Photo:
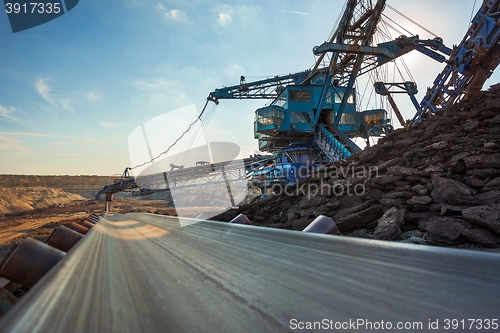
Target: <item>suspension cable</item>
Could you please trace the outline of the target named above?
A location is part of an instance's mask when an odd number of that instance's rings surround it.
[[[188,125],[188,127],[167,149],[159,154],[155,157],[151,158],[150,160],[143,163],[130,168],[128,169],[133,170],[143,166],[151,163],[159,158],[163,155],[167,154],[171,149],[173,147],[184,137],[198,121],[201,121],[201,117],[203,114],[210,100],[208,98],[205,106],[200,114],[201,115],[196,116],[196,119]]]
[[[432,32],[420,24],[404,14],[388,4],[386,4],[387,7],[414,24],[430,34],[434,37],[438,37],[438,35]]]
[[[475,10],[476,4],[476,0],[474,0],[474,3],[472,8],[471,15],[469,21],[469,25],[471,24]]]
[[[415,35],[414,34],[398,23],[383,13],[382,14],[383,16],[390,21],[403,30],[411,36]],[[402,33],[391,25],[389,25],[386,21],[385,23],[387,24],[394,30],[401,35],[403,35],[403,33]]]
[[[196,127],[195,131],[192,134],[183,144],[179,150],[183,153],[180,153],[178,158],[173,161],[172,163],[181,165],[185,165],[189,157],[193,152],[191,149],[196,142],[199,138],[199,135],[203,133],[203,129],[207,126],[209,121],[214,113],[216,107],[215,103],[209,106],[204,108],[205,112],[205,117],[201,121],[201,126]],[[199,118],[202,115],[200,114]]]
[[[349,0],[346,0],[346,1],[343,6],[331,31],[328,38],[329,42],[332,39],[338,28],[338,26],[343,15],[346,10]]]

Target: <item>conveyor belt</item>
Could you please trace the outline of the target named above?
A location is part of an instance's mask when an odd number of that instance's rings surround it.
[[[399,322],[422,323],[423,331],[429,331],[428,323],[438,321],[442,332],[445,319],[472,319],[500,319],[500,255],[487,253],[384,242],[206,221],[189,225],[196,220],[182,219],[182,228],[177,218],[140,213],[109,215],[102,219],[68,255],[36,285],[0,323],[1,332],[271,332],[292,331],[303,323],[331,320],[330,325],[361,320],[395,325]],[[366,331],[366,326],[359,326],[359,330]]]

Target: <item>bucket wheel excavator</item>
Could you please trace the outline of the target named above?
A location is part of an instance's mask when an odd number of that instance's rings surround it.
[[[386,97],[401,125],[407,127],[417,123],[450,106],[470,94],[478,91],[500,62],[500,0],[485,0],[475,16],[461,43],[451,48],[445,46],[441,38],[420,39],[418,35],[408,36],[402,35],[394,39],[375,43],[381,22],[385,16],[384,9],[389,6],[385,0],[347,0],[336,29],[327,41],[313,48],[317,60],[310,70],[249,82],[242,75],[239,84],[214,90],[209,95],[201,116],[210,102],[217,104],[223,99],[265,99],[270,101],[268,105],[255,111],[254,136],[258,141],[260,151],[271,153],[275,162],[271,165],[267,162],[258,170],[250,170],[253,185],[261,188],[270,187],[273,183],[290,184],[306,177],[310,171],[322,165],[344,159],[362,150],[352,138],[363,137],[369,146],[370,138],[388,135],[393,128],[387,112],[384,108],[361,110],[358,102],[359,94],[356,89],[356,82],[363,74],[376,72],[381,66],[388,64],[411,51],[418,51],[434,60],[445,64],[445,68],[437,77],[420,103],[416,101],[417,87],[415,81],[392,82],[374,81],[375,92]],[[394,93],[407,93],[416,109],[413,120],[405,121],[392,97]],[[122,178],[123,190],[135,189],[128,177]],[[109,191],[118,191],[120,181]],[[107,193],[105,188],[99,193]]]

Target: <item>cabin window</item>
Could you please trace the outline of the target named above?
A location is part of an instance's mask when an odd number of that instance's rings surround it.
[[[311,100],[311,96],[310,91],[306,90],[290,90],[290,101],[308,102]]]
[[[384,119],[385,121],[385,112],[381,111],[383,112],[370,113],[366,114],[363,115],[363,119],[366,124],[380,124]]]
[[[351,125],[355,125],[356,123],[356,116],[355,114],[347,113],[343,113],[341,117],[340,124]]]
[[[284,92],[278,96],[278,98],[271,104],[277,106],[284,107],[287,102],[287,96],[286,91]]]
[[[307,124],[311,123],[311,118],[309,113],[305,112],[290,112],[290,123],[293,124]]]
[[[344,95],[345,94],[341,92],[337,92],[336,94],[335,92],[335,102],[336,104],[340,104],[342,101]],[[354,95],[352,94],[350,94],[347,101],[348,104],[354,104]]]
[[[284,119],[284,112],[281,110],[275,108],[269,107],[271,108],[268,108],[257,110],[257,121],[259,125],[264,126],[275,125],[279,128],[282,124]]]

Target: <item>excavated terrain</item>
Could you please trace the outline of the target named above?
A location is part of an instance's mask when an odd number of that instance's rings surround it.
[[[0,188],[0,214],[7,214],[18,213],[32,210],[65,205],[80,201],[85,201],[85,198],[79,194],[69,193],[59,188],[49,188],[36,186],[38,187]]]
[[[277,189],[277,194],[267,196],[257,201],[226,212],[211,219],[227,222],[242,212],[250,219],[253,225],[298,230],[302,230],[320,214],[331,217],[344,235],[348,236],[444,246],[472,248],[497,248],[500,243],[500,90],[497,84],[489,90],[474,95],[432,118],[408,129],[394,130],[388,137],[380,139],[378,144],[346,160],[329,165],[296,186]]]
[[[45,242],[54,229],[60,225],[65,225],[72,222],[79,223],[85,220],[91,213],[102,214],[104,206],[104,201],[86,200],[62,204],[52,205],[46,208],[40,207],[36,209],[30,208],[23,212],[13,212],[10,214],[0,214],[0,262],[13,245],[29,237]],[[164,200],[144,200],[128,197],[116,198],[111,204],[111,211],[117,213],[140,212],[147,212],[151,213],[171,216],[176,214],[175,209],[167,205]],[[51,197],[50,200],[61,200],[74,194],[64,192],[60,198]],[[17,197],[30,190],[30,188],[22,188],[19,193],[12,195],[17,198]],[[54,193],[54,191],[61,194],[58,189],[45,189],[45,193]],[[40,194],[35,188],[32,192],[39,196]]]

